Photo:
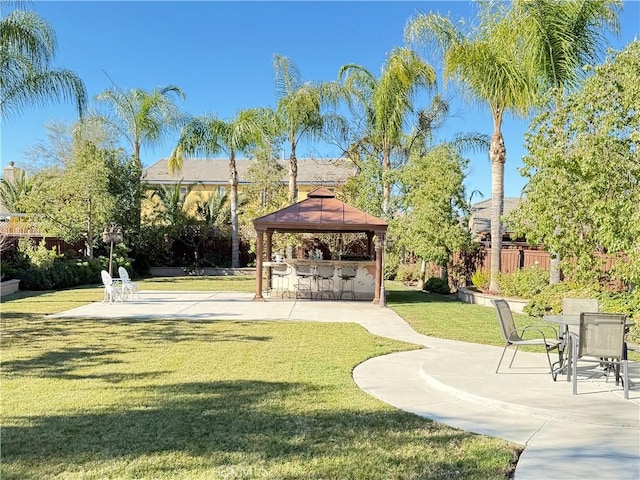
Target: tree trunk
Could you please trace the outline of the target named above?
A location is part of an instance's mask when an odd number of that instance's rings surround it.
[[[388,218],[389,208],[390,208],[391,186],[389,182],[391,167],[390,154],[391,156],[391,150],[389,146],[385,146],[383,149],[383,168],[382,172],[383,200],[382,206],[383,214],[383,218]]]
[[[88,258],[93,258],[93,239],[92,216],[92,204],[91,199],[88,199],[88,206],[87,229],[87,239],[86,243],[87,249],[87,254]]]
[[[231,150],[230,157],[230,193],[231,225],[231,235],[232,251],[231,264],[232,268],[239,268],[239,249],[238,204],[238,177],[235,159],[235,152]]]
[[[551,251],[550,258],[550,263],[549,282],[552,286],[560,283],[561,279],[561,271],[559,265],[561,258],[559,254]]]
[[[297,191],[297,180],[298,168],[294,141],[291,141],[291,152],[289,162],[289,203],[292,204],[296,203],[298,198]]]
[[[136,140],[133,147],[133,163],[132,174],[134,185],[134,197],[132,217],[130,217],[133,224],[132,226],[135,232],[139,232],[141,221],[142,186],[142,179],[143,169],[140,157],[140,144]]]
[[[492,168],[492,196],[491,219],[491,277],[490,281],[489,292],[494,293],[499,293],[498,277],[501,269],[502,232],[501,223],[501,217],[503,213],[504,197],[504,166],[506,159],[506,150],[503,137],[501,132],[502,114],[502,109],[494,109],[494,130],[491,141],[489,154]]]

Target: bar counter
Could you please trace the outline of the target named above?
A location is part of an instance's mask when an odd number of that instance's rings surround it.
[[[267,278],[267,285],[271,286],[268,293],[270,297],[289,297],[331,300],[370,300],[374,298],[376,264],[374,260],[323,260],[301,259],[287,259],[281,262],[264,262],[263,266],[271,275],[271,279]],[[355,277],[351,279],[343,278],[343,269],[355,269]],[[301,276],[300,266],[303,270],[308,267],[309,276]],[[321,278],[319,274],[327,272],[326,278]]]

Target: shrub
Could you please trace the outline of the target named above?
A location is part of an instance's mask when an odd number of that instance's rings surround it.
[[[416,263],[403,263],[398,266],[396,280],[400,281],[407,284],[414,284],[420,281],[422,274],[420,269],[420,265]]]
[[[498,275],[498,283],[501,294],[507,297],[516,297],[529,299],[541,292],[548,284],[549,272],[537,266],[530,266],[532,267],[520,269],[511,273]]]
[[[400,268],[404,265],[401,262],[401,258],[399,254],[393,250],[386,252],[384,260],[384,278],[387,280],[400,280]]]
[[[437,277],[430,277],[426,282],[423,289],[428,292],[440,294],[447,294],[451,293],[449,287],[448,283],[442,279]]]
[[[488,290],[490,283],[490,273],[488,270],[484,270],[480,269],[475,271],[471,277],[471,281],[476,288],[482,292],[486,292]]]
[[[66,288],[79,285],[100,283],[100,270],[107,268],[105,259],[94,259],[82,261],[76,260],[65,260],[58,258],[50,266],[42,267],[43,266],[32,265],[18,272],[18,277],[21,281],[21,289],[26,290],[46,290]]]

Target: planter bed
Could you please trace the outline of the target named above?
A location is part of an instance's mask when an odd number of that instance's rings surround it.
[[[508,302],[513,312],[522,313],[524,308],[527,304],[528,300],[509,298],[505,298],[501,296],[487,294],[463,287],[459,287],[457,293],[457,298],[465,303],[469,303],[491,307],[494,307],[490,300],[499,299],[503,299]]]

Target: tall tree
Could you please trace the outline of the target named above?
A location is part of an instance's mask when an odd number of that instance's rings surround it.
[[[415,151],[408,164],[402,171],[402,182],[404,214],[397,221],[395,228],[404,233],[399,238],[399,245],[414,253],[422,260],[434,263],[441,267],[442,279],[447,279],[448,266],[456,252],[464,250],[471,240],[469,231],[460,221],[467,207],[463,183],[465,176],[464,172],[468,161],[462,158],[453,143],[444,143],[429,149],[422,155]]]
[[[15,10],[0,19],[0,117],[4,120],[15,117],[30,105],[42,106],[50,102],[72,101],[76,103],[78,114],[82,116],[86,103],[86,89],[81,79],[69,69],[51,67],[51,62],[55,56],[57,49],[55,32],[48,23],[33,12]]]
[[[131,172],[135,185],[134,195],[136,200],[132,214],[132,223],[138,228],[140,221],[140,209],[143,193],[141,177],[143,171],[140,153],[143,145],[150,146],[159,145],[181,126],[185,121],[185,117],[175,103],[175,99],[185,99],[185,95],[181,89],[176,86],[171,85],[147,91],[142,89],[133,89],[125,91],[118,88],[107,89],[95,98],[106,107],[106,112],[100,117],[107,126],[112,129],[128,143],[132,150],[133,167]]]
[[[88,256],[92,258],[94,241],[100,238],[103,226],[111,221],[116,207],[116,198],[108,191],[110,171],[107,166],[107,157],[121,154],[118,150],[103,149],[80,138],[75,138],[71,158],[62,169],[45,170],[39,174],[30,193],[23,202],[27,213],[37,214],[39,228],[46,234],[59,237],[68,242],[74,242],[80,239],[85,239]]]
[[[392,166],[391,158],[393,150],[400,147],[403,129],[406,125],[408,114],[414,111],[414,97],[421,88],[432,89],[435,85],[436,75],[434,69],[414,52],[406,48],[396,48],[391,53],[384,64],[380,78],[376,79],[374,75],[362,66],[354,64],[343,65],[339,72],[339,81],[350,96],[350,105],[364,114],[366,129],[365,138],[360,141],[371,145],[375,151],[374,156],[379,157],[382,168],[382,185],[383,195],[382,208],[384,216],[389,214],[392,184],[391,174]]]
[[[500,271],[500,258],[502,246],[501,219],[504,201],[504,166],[506,159],[506,151],[502,130],[503,119],[506,112],[525,115],[537,99],[536,71],[530,49],[523,48],[506,4],[481,3],[477,21],[456,24],[449,18],[434,14],[420,14],[410,19],[405,30],[405,39],[410,42],[434,47],[442,53],[445,81],[454,80],[460,85],[462,94],[469,100],[486,104],[491,112],[493,128],[489,152],[492,168],[491,259],[491,276],[490,291],[498,292],[497,277]]]
[[[574,89],[585,73],[583,66],[597,64],[607,42],[605,34],[609,31],[616,33],[619,31],[617,12],[623,2],[616,0],[597,1],[591,0],[575,0],[564,2],[556,0],[539,0],[534,2],[526,0],[516,0],[514,4],[515,12],[521,23],[517,30],[521,32],[527,45],[537,53],[538,70],[542,79],[540,83],[542,98],[552,98],[552,105],[546,107],[557,109],[563,101],[563,97]],[[561,258],[558,252],[551,252],[550,284],[560,283],[561,273],[559,266]],[[545,95],[547,89],[553,90],[553,95]]]
[[[269,114],[263,109],[250,109],[240,111],[235,117],[227,121],[222,120],[210,114],[192,119],[182,129],[177,145],[174,149],[169,160],[169,168],[175,171],[181,170],[184,156],[198,155],[215,155],[222,151],[226,152],[229,156],[229,166],[230,204],[231,212],[232,268],[237,268],[239,264],[238,186],[238,174],[236,164],[236,154],[245,151],[256,144],[269,142],[269,131],[264,127]]]
[[[276,53],[273,58],[273,64],[275,72],[275,81],[278,100],[274,115],[274,126],[277,133],[283,135],[285,140],[289,147],[289,203],[296,203],[298,194],[297,181],[298,166],[296,153],[299,142],[303,139],[318,139],[327,130],[338,130],[344,128],[344,121],[340,116],[332,113],[322,113],[322,106],[336,104],[341,97],[337,84],[330,82],[323,83],[303,82],[299,71],[291,59]]]
[[[549,88],[561,89],[575,85],[583,65],[597,56],[604,39],[604,27],[615,28],[617,24],[615,11],[620,4],[618,0],[573,0],[565,2],[550,0],[531,1],[527,0],[516,0],[510,5],[497,2],[481,2],[477,19],[471,22],[454,24],[449,18],[434,14],[419,14],[409,21],[405,30],[405,40],[426,45],[434,45],[442,52],[445,79],[454,80],[462,86],[462,91],[471,101],[485,103],[492,113],[493,133],[489,154],[492,165],[491,274],[490,291],[498,291],[497,276],[500,270],[500,256],[502,244],[501,223],[504,200],[504,168],[506,152],[502,130],[503,117],[506,112],[523,115],[539,104],[540,99]]]
[[[562,261],[563,269],[582,280],[597,280],[602,260],[601,252],[617,257],[616,273],[620,279],[640,283],[640,153],[638,149],[640,126],[640,85],[637,80],[637,73],[640,69],[640,41],[633,41],[623,51],[612,54],[605,64],[595,67],[593,74],[584,81],[583,88],[569,95],[552,110],[544,110],[535,118],[527,138],[528,155],[524,157],[523,175],[528,179],[525,201],[512,214],[509,222],[533,244],[543,243],[547,248],[575,261]]]

